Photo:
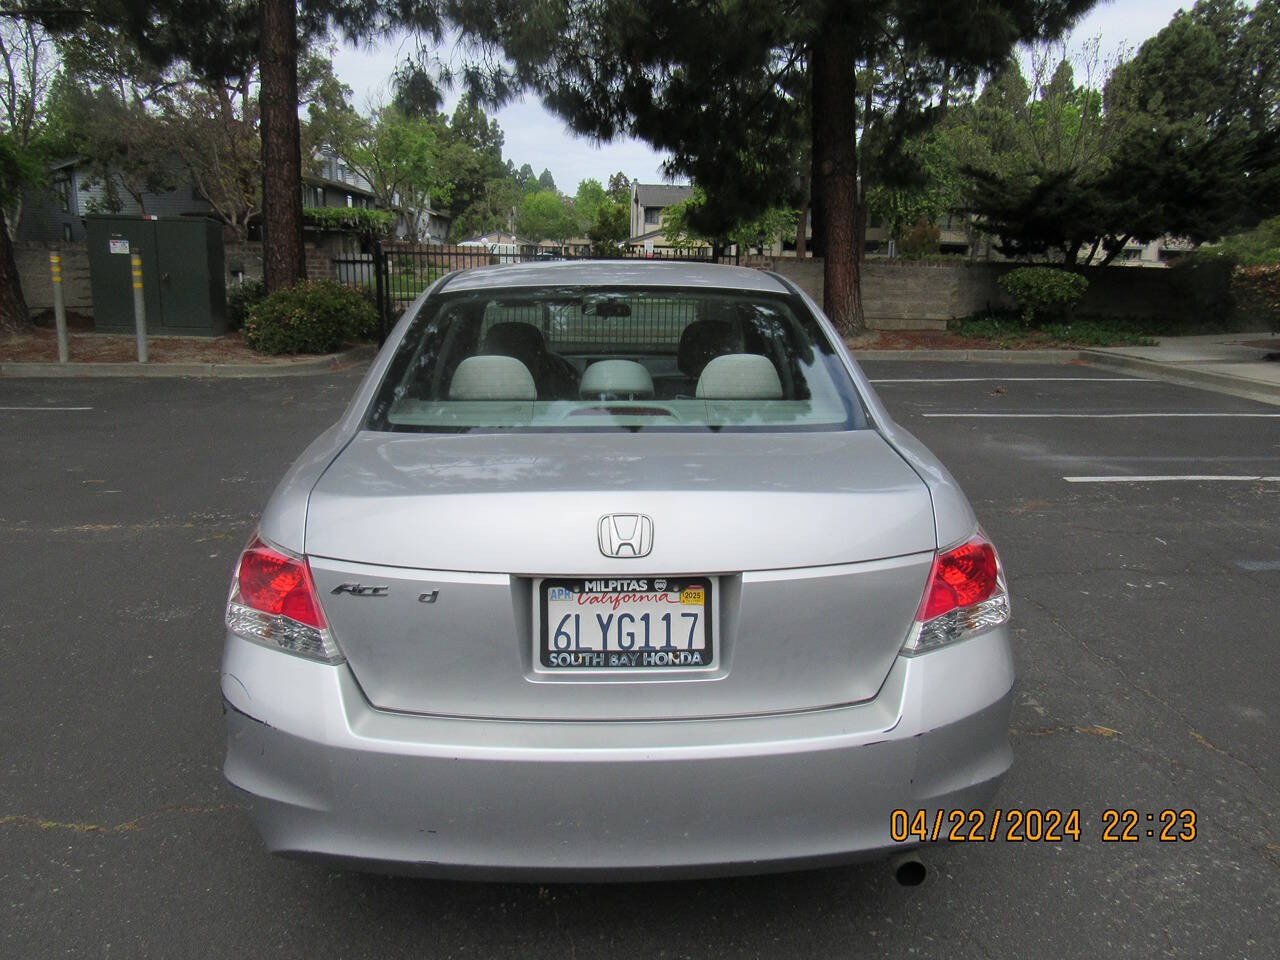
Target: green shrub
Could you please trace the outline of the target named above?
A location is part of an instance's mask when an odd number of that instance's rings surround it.
[[[1280,265],[1236,266],[1231,277],[1231,291],[1238,308],[1248,320],[1263,320],[1270,330],[1280,332]]]
[[[1280,217],[1272,217],[1250,230],[1224,236],[1217,242],[1204,244],[1177,263],[1171,272],[1177,293],[1190,302],[1199,327],[1216,330],[1235,330],[1256,327],[1258,319],[1267,320],[1274,327],[1276,320],[1267,305],[1267,273],[1253,274],[1252,269],[1280,265]]]
[[[366,296],[357,290],[332,281],[303,281],[293,288],[275,292],[250,309],[244,328],[245,338],[253,348],[267,354],[333,352],[349,341],[365,338],[377,330],[378,320],[376,312]]]
[[[1234,266],[1266,266],[1280,264],[1280,217],[1274,217],[1260,223],[1251,230],[1223,237],[1218,243],[1202,247],[1195,254],[1224,259]]]
[[[1015,312],[990,311],[969,316],[948,321],[948,330],[961,336],[989,340],[998,348],[1077,346],[1152,345],[1157,342],[1152,338],[1156,325],[1144,320],[1109,317],[1074,317],[1069,323],[1041,323],[1034,329],[1028,329]]]
[[[267,297],[264,281],[253,279],[245,279],[237,286],[228,288],[226,300],[226,316],[228,329],[233,331],[242,329],[251,308]]]
[[[1066,270],[1047,267],[1021,267],[1010,271],[999,278],[998,284],[1016,302],[1022,313],[1023,322],[1029,326],[1033,323],[1037,313],[1064,314],[1082,298],[1088,287],[1088,281],[1083,275]]]

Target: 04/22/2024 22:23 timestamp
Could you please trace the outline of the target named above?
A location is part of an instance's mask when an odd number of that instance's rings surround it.
[[[960,842],[1079,842],[1094,833],[1100,842],[1134,843],[1145,839],[1168,843],[1191,842],[1197,837],[1197,816],[1195,810],[1166,808],[1150,813],[1130,808],[1109,808],[1102,810],[1094,830],[1081,829],[1082,815],[1080,809],[1036,808],[993,809],[909,809],[892,810],[890,821],[891,840],[896,843],[945,841]]]

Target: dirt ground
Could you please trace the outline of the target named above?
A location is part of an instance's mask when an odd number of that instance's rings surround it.
[[[284,365],[315,360],[316,356],[276,357],[264,355],[251,350],[238,332],[217,338],[181,337],[151,337],[148,341],[149,363],[207,363]],[[74,363],[105,362],[131,362],[137,360],[136,341],[133,336],[85,333],[72,330],[70,334],[70,360]],[[37,327],[32,332],[0,338],[0,362],[57,362],[57,334],[51,329]]]

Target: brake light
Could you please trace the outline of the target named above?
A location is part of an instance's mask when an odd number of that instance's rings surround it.
[[[990,598],[998,586],[998,567],[994,548],[990,543],[976,538],[935,558],[929,581],[917,619],[927,621],[959,607],[969,606]]]
[[[256,538],[247,547],[241,557],[237,575],[238,587],[243,604],[262,612],[283,615],[297,622],[319,629],[327,626],[317,603],[308,565],[305,560],[298,560],[272,550]]]
[[[999,558],[992,543],[980,532],[959,547],[936,554],[914,623],[901,652],[906,655],[915,655],[974,635],[1008,620],[1010,611],[1007,591]]]
[[[325,662],[337,662],[343,658],[333,639],[320,606],[307,560],[269,546],[255,535],[241,555],[233,581],[226,612],[226,622],[229,629],[238,636]]]

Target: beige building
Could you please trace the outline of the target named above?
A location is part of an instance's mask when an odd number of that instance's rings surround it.
[[[625,242],[625,246],[643,248],[648,251],[672,248],[661,232],[663,212],[669,207],[688,199],[692,194],[692,185],[642,184],[637,182],[632,185],[630,204],[630,222],[629,237]]]

